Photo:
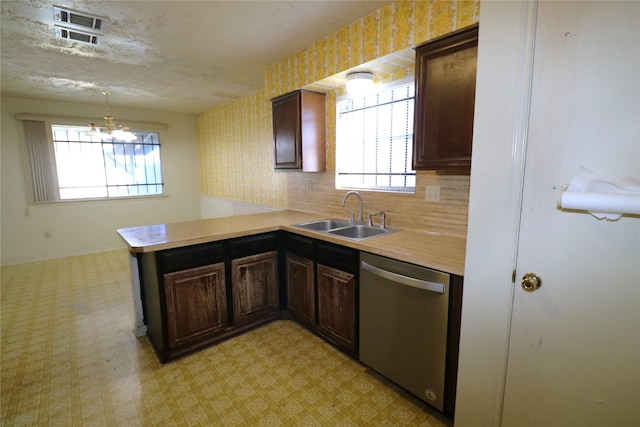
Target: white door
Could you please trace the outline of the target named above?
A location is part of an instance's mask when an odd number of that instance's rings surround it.
[[[538,5],[529,125],[515,285],[502,419],[502,426],[640,426],[640,217],[624,217],[615,222],[600,221],[586,213],[559,211],[556,206],[560,186],[569,183],[582,164],[609,180],[633,175],[640,180],[640,2],[542,2]],[[538,290],[527,294],[520,286],[520,280],[526,272],[538,273],[543,283]]]

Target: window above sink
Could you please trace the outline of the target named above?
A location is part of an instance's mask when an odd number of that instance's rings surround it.
[[[416,172],[411,168],[413,141],[414,93],[414,83],[412,77],[401,81],[394,82],[378,87],[377,92],[358,97],[346,97],[338,100],[336,110],[336,188],[347,189],[364,189],[378,191],[388,191],[404,193],[415,193]]]

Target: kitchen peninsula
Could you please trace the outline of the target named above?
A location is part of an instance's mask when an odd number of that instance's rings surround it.
[[[193,348],[186,346],[173,355],[163,353],[168,340],[166,328],[152,323],[167,323],[159,319],[166,317],[166,308],[158,301],[166,298],[162,275],[170,273],[169,279],[173,280],[176,271],[186,270],[213,264],[222,264],[230,259],[229,250],[221,246],[225,241],[247,247],[240,251],[245,255],[256,255],[260,250],[260,243],[252,242],[251,237],[264,241],[271,239],[263,253],[272,252],[280,254],[279,233],[288,233],[303,236],[332,245],[370,253],[438,270],[461,277],[464,273],[465,239],[429,231],[405,229],[375,238],[359,241],[312,231],[292,226],[296,224],[325,218],[319,215],[291,210],[271,212],[119,229],[118,233],[128,245],[131,256],[130,261],[136,320],[135,335],[149,335],[161,359],[167,360]],[[218,300],[225,299],[229,305],[234,304],[227,294],[224,283],[231,281],[230,272],[209,272],[206,280],[217,280]],[[281,261],[276,260],[271,273],[276,281],[284,275],[284,267]],[[224,329],[223,318],[226,314],[221,311],[216,319],[200,319],[199,322],[215,324],[217,328]],[[280,307],[272,300],[273,306],[270,315],[259,320],[272,320],[277,308],[285,308],[286,302],[280,302]],[[162,257],[172,257],[163,262],[170,266],[162,272],[157,264],[163,264]],[[208,290],[204,298],[217,299]],[[257,270],[253,274],[264,275],[265,271]],[[151,308],[156,307],[155,313]]]
[[[210,244],[272,233],[292,233],[358,251],[362,251],[438,270],[462,277],[464,272],[465,240],[458,237],[422,230],[403,229],[397,232],[366,240],[358,241],[295,227],[294,224],[326,218],[315,214],[290,210],[198,220],[184,222],[143,226],[119,229],[118,233],[127,244],[131,255],[130,262],[136,320],[134,331],[138,336],[154,333],[149,330],[149,318],[154,316],[144,305],[145,281],[150,280],[150,275],[157,275],[155,256],[175,252],[184,252],[179,258],[195,257],[194,261],[187,261],[182,267],[200,267],[209,263],[198,263],[198,254],[194,255],[183,251]],[[156,331],[156,341],[163,341],[161,335],[167,331]],[[219,253],[217,257],[220,262],[225,259],[225,255]],[[164,298],[164,294],[145,297]],[[279,251],[278,244],[270,248]],[[166,315],[164,311],[156,316]],[[154,281],[161,280],[155,276]],[[156,282],[154,288],[160,285]]]
[[[132,255],[153,252],[240,237],[281,230],[327,241],[355,249],[364,251],[462,276],[464,275],[465,239],[436,232],[406,228],[394,233],[364,241],[354,241],[349,239],[319,233],[294,227],[293,224],[326,218],[326,216],[289,210],[243,215],[166,224],[143,226],[119,229],[118,234],[124,239]]]

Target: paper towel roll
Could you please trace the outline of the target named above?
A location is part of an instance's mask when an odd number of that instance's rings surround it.
[[[560,206],[564,209],[584,210],[594,212],[605,213],[622,214],[626,213],[631,214],[640,214],[640,195],[629,194],[611,193],[582,192],[568,191],[563,191],[561,198]]]
[[[588,169],[582,166],[579,172],[568,187],[562,191],[558,204],[561,209],[582,210],[587,211],[598,219],[617,220],[624,214],[631,214],[640,215],[640,181],[632,177],[628,177],[616,182],[606,181]]]

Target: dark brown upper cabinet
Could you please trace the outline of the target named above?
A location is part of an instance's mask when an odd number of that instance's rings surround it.
[[[478,25],[474,25],[426,43],[416,48],[416,83],[413,164],[414,170],[433,170],[456,174],[470,174],[471,163],[478,37]]]
[[[273,128],[275,151],[275,169],[309,172],[321,172],[326,170],[326,125],[325,94],[311,91],[299,90],[272,99]]]

